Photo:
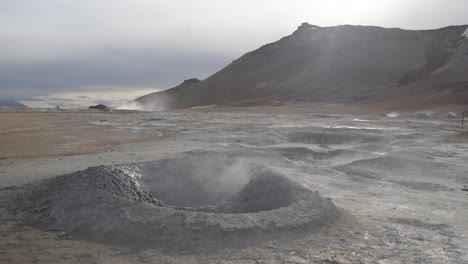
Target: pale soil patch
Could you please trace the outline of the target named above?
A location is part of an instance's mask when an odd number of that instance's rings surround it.
[[[80,114],[81,113],[46,113],[42,112],[12,113],[7,112],[5,113],[0,113],[0,159],[23,158],[45,156],[66,156],[70,155],[94,153],[105,151],[111,151],[113,145],[137,142],[156,141],[162,137],[153,134],[131,133],[123,131],[112,130],[84,123],[61,121],[69,116]],[[104,120],[109,113],[96,113],[93,115],[102,115]],[[93,113],[86,113],[87,116]],[[57,119],[58,115],[62,119]]]

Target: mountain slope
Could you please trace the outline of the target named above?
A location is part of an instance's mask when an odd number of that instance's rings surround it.
[[[27,106],[16,101],[8,100],[0,100],[0,107],[4,107],[17,108],[28,108]]]
[[[202,81],[195,78],[184,80],[184,82],[177,86],[167,90],[163,92],[156,92],[140,97],[121,106],[117,107],[117,109],[139,110],[148,111],[155,111],[167,109],[172,107],[172,96],[181,93],[186,90],[186,88],[190,87]]]
[[[468,38],[463,34],[468,30],[468,26],[453,26],[440,29],[416,31],[365,26],[341,26],[324,28],[304,23],[291,35],[246,54],[215,74],[203,81],[183,88],[175,88],[154,94],[148,102],[163,102],[164,108],[186,108],[205,105],[242,106],[265,105],[279,105],[299,103],[333,103],[366,104],[380,102],[390,102],[401,103],[404,98],[410,104],[434,95],[436,100],[429,100],[428,104],[435,105],[445,103],[462,104],[468,102]],[[441,101],[437,101],[440,96],[446,98]]]

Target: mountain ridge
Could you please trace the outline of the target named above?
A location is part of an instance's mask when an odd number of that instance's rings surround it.
[[[17,101],[11,100],[0,100],[0,107],[4,107],[19,108],[24,109],[29,107]]]
[[[187,108],[206,105],[233,106],[252,106],[285,105],[304,103],[347,103],[372,104],[400,99],[416,99],[439,93],[449,93],[457,99],[454,103],[459,104],[459,96],[468,99],[468,38],[464,35],[468,29],[468,25],[450,26],[437,29],[421,30],[409,30],[371,26],[360,26],[346,25],[331,27],[321,27],[304,22],[292,34],[243,55],[224,68],[202,81],[181,87],[177,87],[156,93],[151,96],[153,105],[160,104],[160,109]],[[435,106],[443,102],[431,101]]]

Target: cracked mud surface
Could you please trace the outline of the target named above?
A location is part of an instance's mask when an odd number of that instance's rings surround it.
[[[468,194],[465,190],[468,183],[468,137],[458,134],[458,119],[437,119],[410,117],[403,118],[339,116],[251,114],[233,113],[137,113],[133,114],[106,116],[105,123],[100,116],[86,114],[60,117],[74,122],[98,125],[110,131],[154,135],[168,139],[156,142],[136,143],[113,146],[114,151],[99,154],[100,160],[95,159],[96,155],[72,156],[63,161],[49,159],[38,165],[26,160],[22,166],[1,165],[9,178],[18,178],[18,184],[33,165],[38,178],[54,181],[65,169],[55,170],[53,165],[75,162],[66,173],[73,173],[91,166],[156,161],[153,169],[164,168],[158,179],[177,170],[163,160],[183,160],[187,157],[207,157],[211,156],[241,157],[277,173],[289,181],[313,193],[317,190],[326,202],[328,197],[344,213],[338,221],[313,231],[293,229],[278,236],[267,236],[243,247],[207,235],[206,239],[220,242],[205,246],[210,250],[196,252],[176,246],[135,248],[119,245],[111,245],[76,235],[73,230],[53,225],[49,227],[20,224],[21,217],[6,210],[6,203],[2,202],[0,232],[0,263],[7,263],[302,263],[468,263]],[[190,209],[218,203],[240,192],[245,181],[230,194],[195,198],[194,193],[186,192],[188,199],[180,199],[169,192],[161,195],[160,201],[169,200],[167,206],[187,207],[184,213],[199,213]],[[157,196],[144,196],[159,187],[153,180],[141,181],[141,192],[128,194],[143,200],[131,202],[153,204]],[[19,183],[17,187],[5,186],[0,192],[0,200],[5,201],[15,198],[23,187]],[[276,208],[270,208],[264,212],[275,212]],[[43,185],[30,180],[33,186]]]

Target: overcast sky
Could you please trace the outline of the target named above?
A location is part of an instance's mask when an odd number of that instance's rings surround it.
[[[303,22],[324,26],[347,24],[372,25],[413,29],[426,29],[458,24],[468,24],[468,0],[270,0],[59,0],[0,0],[0,99],[11,99],[20,100],[31,106],[45,106],[58,104],[74,106],[103,102],[113,105],[146,93],[174,86],[189,78],[206,78],[246,52],[290,34]]]

